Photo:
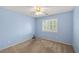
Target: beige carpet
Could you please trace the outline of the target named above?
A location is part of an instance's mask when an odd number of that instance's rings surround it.
[[[25,42],[19,44],[8,48],[1,51],[0,52],[5,53],[73,53],[74,51],[71,45],[68,45],[56,42],[44,39],[39,39],[35,40],[31,39],[33,40],[29,40]]]

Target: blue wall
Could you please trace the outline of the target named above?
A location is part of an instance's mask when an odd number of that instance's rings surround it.
[[[75,7],[73,17],[74,15],[73,25],[74,23],[73,32],[74,30],[73,35],[73,44],[75,52],[79,52],[79,7]]]
[[[5,48],[11,45],[16,44],[16,43],[21,42],[30,38],[31,38],[34,33],[34,19],[30,17],[23,15],[20,14],[15,12],[10,11],[0,8],[0,49]]]
[[[72,31],[73,27],[73,12],[71,11],[72,12],[68,12],[56,15],[44,17],[38,18],[36,20],[36,27],[35,25],[36,29],[36,33],[35,31],[36,36],[41,37],[46,37],[51,39],[55,41],[58,41],[63,42],[68,44],[72,44],[72,42],[73,30]],[[43,32],[42,29],[42,20],[49,20],[54,18],[57,18],[58,22],[58,31],[56,33],[52,32]]]
[[[36,36],[42,37],[46,37],[52,40],[63,42],[68,44],[72,44],[73,34],[73,12],[68,12],[60,14],[50,16],[38,18],[35,19],[31,17],[23,15],[19,13],[14,12],[0,8],[0,49],[5,48],[7,47],[15,44],[26,40],[32,37],[34,33]],[[57,18],[58,22],[58,32],[54,33],[55,32],[50,33],[52,32],[42,32],[41,28],[42,30],[42,20],[49,20],[54,18]],[[74,14],[76,13],[78,12],[74,12]],[[74,44],[76,43],[75,41]]]

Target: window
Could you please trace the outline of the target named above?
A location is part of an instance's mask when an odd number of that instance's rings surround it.
[[[42,23],[42,31],[51,32],[57,32],[57,19],[53,19],[51,20],[43,20]]]

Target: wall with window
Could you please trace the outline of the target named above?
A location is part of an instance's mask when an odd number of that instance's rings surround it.
[[[0,8],[0,49],[1,49],[14,45],[29,39],[32,38],[32,37],[34,33],[34,19],[31,17],[29,17],[25,15],[23,15],[19,13],[8,10],[7,10]]]
[[[60,14],[49,16],[38,18],[36,18],[36,22],[34,23],[36,23],[35,28],[36,26],[36,29],[35,32],[36,30],[35,34],[36,36],[50,39],[50,40],[62,42],[68,44],[72,44],[73,28],[73,12],[71,11],[72,12],[68,12]],[[48,20],[52,21],[51,20],[55,19],[57,20],[57,26],[56,25],[55,23],[56,28],[57,27],[57,29],[56,33],[55,31],[47,31],[49,30],[45,31],[44,31],[42,27],[43,27],[42,22],[43,24],[43,21]]]

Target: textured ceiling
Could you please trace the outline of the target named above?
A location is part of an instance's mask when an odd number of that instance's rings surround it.
[[[39,15],[37,15],[35,14],[35,10],[33,6],[8,6],[4,7],[1,7],[12,11],[18,12],[24,14],[28,16],[36,17],[40,17],[45,16],[57,14],[65,12],[67,12],[71,11],[75,8],[72,6],[41,6],[43,11],[44,11],[44,13]]]

